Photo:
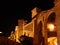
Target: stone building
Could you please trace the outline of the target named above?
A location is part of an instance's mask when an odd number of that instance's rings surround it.
[[[55,2],[55,6],[51,9],[43,11],[42,12],[39,8],[35,7],[31,12],[32,12],[32,21],[31,22],[27,24],[25,20],[21,19],[23,20],[18,20],[18,26],[16,27],[19,27],[15,29],[15,33],[14,36],[15,34],[15,39],[18,40],[18,38],[22,35],[26,34],[26,35],[34,38],[33,45],[59,45],[60,43],[60,0],[55,0],[54,4]]]

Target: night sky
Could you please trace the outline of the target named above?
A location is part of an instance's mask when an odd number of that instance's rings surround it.
[[[18,19],[23,19],[28,21],[28,24],[30,22],[32,18],[31,17],[31,11],[34,7],[38,7],[39,8],[43,11],[43,10],[47,10],[53,8],[54,6],[54,2],[53,4],[54,0],[15,0],[17,1],[9,0],[10,1],[6,0],[5,1],[1,1],[0,10],[1,8],[0,13],[0,31],[1,31],[7,36],[8,34],[8,37],[10,33],[13,29],[14,31],[14,27],[19,24],[17,23]]]

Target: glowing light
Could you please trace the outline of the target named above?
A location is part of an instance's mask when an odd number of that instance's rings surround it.
[[[0,34],[2,33],[1,31]]]
[[[58,45],[56,41],[55,44],[56,45]]]
[[[49,44],[47,45],[58,45],[57,42],[57,37],[51,37],[49,38],[48,39]]]
[[[48,27],[49,31],[54,31],[54,27],[55,28],[53,24],[47,24],[47,29]]]
[[[59,45],[57,43],[57,39],[55,39],[55,45]]]

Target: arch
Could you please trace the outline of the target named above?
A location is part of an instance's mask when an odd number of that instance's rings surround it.
[[[53,12],[48,16],[47,21],[48,23],[52,22],[53,24],[55,22],[56,16],[55,12]]]
[[[53,31],[53,29],[57,26],[55,24],[56,16],[55,12],[53,12],[48,16],[47,21],[47,27],[48,31]],[[55,31],[56,31],[56,30],[55,29]]]
[[[56,37],[57,40],[57,30],[55,28],[56,25],[55,25],[56,15],[55,12],[53,12],[48,16],[48,18],[47,18],[47,23],[48,25],[47,26],[48,27],[47,30],[49,30],[47,31],[47,36],[48,36],[48,42],[49,40],[52,40],[52,41],[50,41],[51,42],[54,40],[52,39],[53,37]],[[54,43],[50,43],[54,45]],[[50,28],[49,27],[50,27]],[[53,28],[52,28],[53,27]],[[49,29],[48,29],[49,28]],[[50,37],[51,37],[51,38]],[[49,42],[48,43],[49,43]],[[57,43],[57,42],[56,42]]]

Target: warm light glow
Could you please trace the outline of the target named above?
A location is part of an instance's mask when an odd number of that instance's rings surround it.
[[[55,45],[57,45],[57,42],[55,42]]]
[[[54,31],[54,27],[55,28],[53,24],[47,24],[47,29],[48,27],[49,31]]]
[[[58,45],[57,42],[57,37],[51,37],[49,38],[48,39],[49,44],[47,45]]]
[[[57,43],[57,39],[55,39],[55,45],[59,45]]]
[[[0,34],[2,33],[1,31]]]

